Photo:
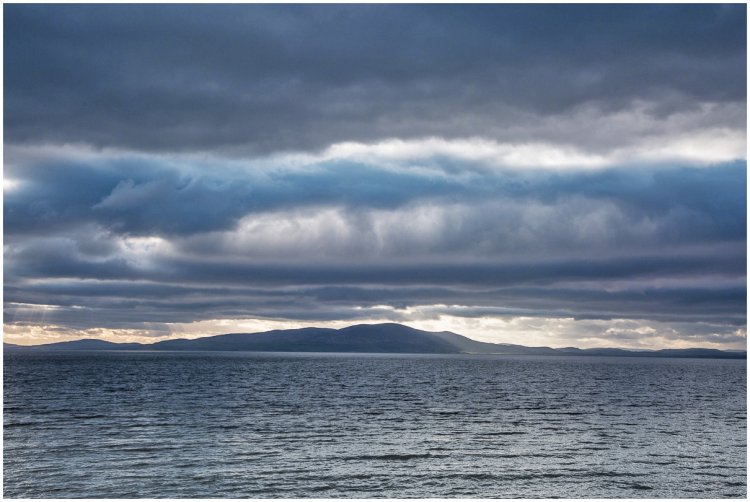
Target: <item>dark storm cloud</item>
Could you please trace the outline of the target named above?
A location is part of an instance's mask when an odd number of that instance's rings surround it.
[[[737,282],[745,275],[744,243],[693,249],[665,248],[660,255],[632,254],[625,256],[526,259],[515,257],[497,257],[491,260],[463,256],[461,247],[452,261],[426,263],[417,256],[366,258],[335,263],[310,263],[303,252],[287,260],[228,259],[220,250],[211,255],[224,257],[218,261],[210,257],[148,253],[146,263],[140,263],[120,250],[103,256],[82,252],[75,241],[69,239],[26,236],[20,243],[9,243],[5,258],[5,299],[10,305],[8,319],[20,320],[11,304],[55,304],[58,308],[45,315],[47,320],[74,324],[95,322],[82,312],[96,312],[96,324],[121,327],[146,322],[185,322],[200,319],[258,317],[331,320],[361,317],[361,309],[385,304],[397,309],[426,304],[467,305],[460,315],[467,317],[489,315],[565,316],[585,319],[644,318],[668,321],[702,320],[742,325],[745,287]],[[607,282],[630,281],[630,286],[609,292]],[[651,286],[652,281],[688,281],[681,286]],[[584,242],[578,252],[586,254]]]
[[[54,336],[75,336],[75,330],[126,329],[161,337],[170,334],[168,323],[248,319],[311,321],[455,319],[479,323],[488,320],[543,326],[562,342],[602,338],[630,346],[657,332],[661,339],[739,345],[744,335],[746,295],[746,15],[745,5],[315,5],[10,5],[4,8],[5,111],[4,269],[5,321],[16,336],[35,327]],[[554,319],[577,320],[557,328]]]
[[[719,285],[698,285],[685,288],[634,288],[606,293],[596,288],[532,287],[514,286],[498,289],[470,289],[452,286],[423,288],[408,286],[379,287],[367,286],[341,286],[278,288],[165,287],[148,284],[130,284],[116,281],[93,284],[73,281],[63,285],[57,283],[41,284],[33,288],[5,287],[7,322],[29,322],[29,314],[19,310],[18,305],[43,305],[48,298],[54,297],[56,308],[44,314],[47,321],[82,328],[90,327],[93,313],[97,316],[97,325],[114,328],[135,328],[144,322],[163,323],[188,322],[214,318],[271,318],[333,320],[362,318],[363,310],[390,307],[387,317],[408,318],[404,309],[434,304],[431,310],[470,318],[488,316],[564,317],[583,320],[648,319],[663,322],[711,322],[726,326],[744,327],[745,318],[740,312],[745,303],[744,285],[736,282]],[[459,309],[441,304],[464,305]],[[79,305],[85,296],[86,306]],[[40,315],[32,310],[31,315]]]
[[[5,235],[48,235],[61,232],[75,239],[74,229],[86,224],[124,235],[183,236],[234,228],[241,217],[275,211],[322,207],[345,207],[350,214],[373,209],[397,209],[423,201],[472,205],[502,201],[522,204],[536,203],[550,207],[581,199],[569,214],[553,215],[559,228],[572,224],[565,217],[574,219],[603,203],[613,204],[622,215],[621,228],[609,228],[608,233],[627,235],[628,225],[645,220],[661,224],[660,232],[651,238],[668,242],[707,242],[745,239],[745,163],[731,163],[709,169],[672,167],[659,169],[629,168],[590,172],[549,173],[510,171],[464,170],[458,173],[379,168],[373,165],[348,162],[325,162],[291,170],[229,170],[208,164],[199,172],[182,171],[154,160],[126,160],[97,161],[99,165],[59,161],[8,168],[6,174],[19,181],[19,187],[5,193]],[[502,220],[503,214],[487,214],[474,223],[486,232],[513,229],[513,219]],[[654,244],[647,239],[638,245]],[[561,242],[549,242],[555,248]]]
[[[575,6],[536,5],[413,6],[357,5],[351,6],[179,5],[7,5],[5,11],[5,142],[76,142],[141,150],[186,150],[240,147],[255,151],[321,148],[338,141],[436,135],[450,138],[482,135],[521,141],[531,139],[522,129],[541,117],[561,115],[588,103],[603,113],[629,106],[636,100],[655,103],[648,112],[658,117],[700,107],[702,103],[731,103],[745,107],[745,5]]]
[[[365,308],[388,304],[391,320],[403,315],[398,309],[423,305],[463,305],[462,317],[494,315],[561,316],[583,319],[648,319],[670,322],[690,320],[742,326],[745,289],[736,282],[745,274],[745,163],[731,163],[710,168],[658,167],[559,172],[478,169],[467,164],[461,171],[383,167],[349,162],[325,162],[286,169],[204,165],[197,172],[192,167],[146,158],[96,158],[92,161],[23,163],[8,170],[19,184],[5,196],[5,299],[9,322],[27,322],[29,318],[15,304],[57,305],[44,318],[70,327],[101,326],[138,329],[144,322],[186,322],[206,319],[255,317],[318,320],[357,319]],[[283,237],[284,222],[298,214],[313,215],[327,208],[343,211],[350,235],[325,234],[331,223],[324,223],[309,242],[272,244],[268,255],[253,255],[259,240]],[[391,231],[375,237],[377,249],[368,251],[368,237],[376,226],[371,211],[390,211],[405,223],[422,205],[449,209],[429,217],[426,223],[442,223],[439,232],[414,239],[415,227],[386,225]],[[236,228],[240,217],[271,218],[271,234]],[[130,236],[161,237],[169,248],[129,249]],[[603,290],[610,281],[633,281],[632,285],[617,291]],[[649,285],[658,280],[688,281],[680,287]],[[605,207],[604,220],[590,216]],[[304,229],[292,226],[291,238]]]
[[[226,173],[221,169],[206,165],[202,173],[182,173],[176,168],[139,160],[124,160],[95,166],[77,163],[59,162],[9,169],[5,173],[24,183],[21,187],[5,195],[5,234],[47,233],[57,230],[67,230],[84,222],[95,222],[124,233],[154,235],[187,234],[231,228],[242,215],[291,207],[343,204],[368,208],[379,207],[396,207],[415,199],[451,194],[457,196],[476,191],[477,187],[466,187],[460,182],[442,178],[431,178],[407,172],[391,172],[372,166],[333,162],[301,171],[273,173]]]
[[[334,284],[455,285],[471,285],[494,286],[521,284],[551,285],[556,282],[645,277],[687,277],[697,274],[740,276],[744,272],[745,259],[740,248],[725,249],[721,256],[629,256],[624,258],[523,261],[498,260],[490,263],[422,263],[364,264],[360,263],[308,265],[301,260],[294,263],[239,263],[189,260],[182,258],[164,259],[155,263],[153,267],[139,267],[120,257],[106,260],[85,260],[78,258],[67,250],[59,247],[22,248],[8,253],[8,262],[13,264],[7,275],[31,278],[55,278],[149,280],[189,284],[273,285],[277,286]]]

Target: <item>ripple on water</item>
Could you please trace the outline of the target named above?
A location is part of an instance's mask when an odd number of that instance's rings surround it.
[[[488,356],[470,357],[260,354],[160,353],[52,354],[5,354],[4,382],[4,495],[12,498],[185,497],[340,497],[432,497],[619,498],[744,497],[746,493],[746,361]]]

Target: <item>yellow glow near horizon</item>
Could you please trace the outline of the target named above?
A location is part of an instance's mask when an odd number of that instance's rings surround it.
[[[608,320],[576,320],[572,318],[498,317],[465,317],[440,315],[429,318],[394,321],[414,328],[429,331],[450,331],[480,341],[534,346],[594,348],[599,347],[615,347],[637,349],[681,348],[698,347],[724,349],[746,349],[746,328],[740,328],[731,333],[737,340],[731,343],[709,340],[714,334],[709,332],[698,338],[682,335],[668,324],[650,321],[618,319]],[[152,323],[140,329],[108,328],[73,329],[49,324],[27,325],[8,323],[4,324],[4,342],[22,345],[32,345],[90,338],[119,342],[151,343],[167,339],[184,338],[190,339],[229,333],[251,333],[282,329],[292,329],[312,326],[338,329],[356,324],[375,324],[389,321],[378,316],[349,320],[324,321],[263,319],[218,319],[184,323]],[[417,308],[405,313],[416,317],[423,313]]]

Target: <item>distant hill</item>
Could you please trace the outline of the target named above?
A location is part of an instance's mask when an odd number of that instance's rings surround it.
[[[362,324],[340,329],[320,328],[307,328],[271,331],[259,333],[235,333],[192,339],[179,339],[162,341],[151,344],[127,343],[116,343],[93,339],[88,339],[31,346],[4,344],[4,350],[12,351],[59,350],[153,350],[176,351],[258,351],[305,352],[380,353],[465,354],[555,355],[650,357],[730,358],[746,359],[746,351],[725,351],[701,348],[679,349],[667,349],[652,351],[638,351],[610,348],[586,349],[571,348],[529,347],[520,345],[479,342],[451,332],[429,332],[393,323],[379,324]]]
[[[115,343],[97,339],[83,339],[79,340],[38,345],[26,346],[4,343],[3,345],[4,349],[13,349],[26,350],[33,349],[56,350],[136,350],[148,347],[148,345],[136,343]]]

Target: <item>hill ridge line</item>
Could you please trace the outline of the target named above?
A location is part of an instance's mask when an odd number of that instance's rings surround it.
[[[228,333],[191,339],[183,338],[157,341],[149,344],[133,342],[113,342],[91,338],[37,345],[25,346],[3,343],[4,349],[9,351],[62,350],[132,350],[301,352],[380,353],[433,354],[537,355],[651,357],[729,358],[746,359],[746,351],[730,351],[701,347],[679,349],[637,350],[618,348],[595,348],[583,349],[574,347],[556,348],[542,346],[532,347],[515,344],[482,342],[449,331],[435,332],[421,330],[397,323],[380,323],[376,324],[357,324],[341,328],[329,328],[309,327],[271,330],[252,333]]]

